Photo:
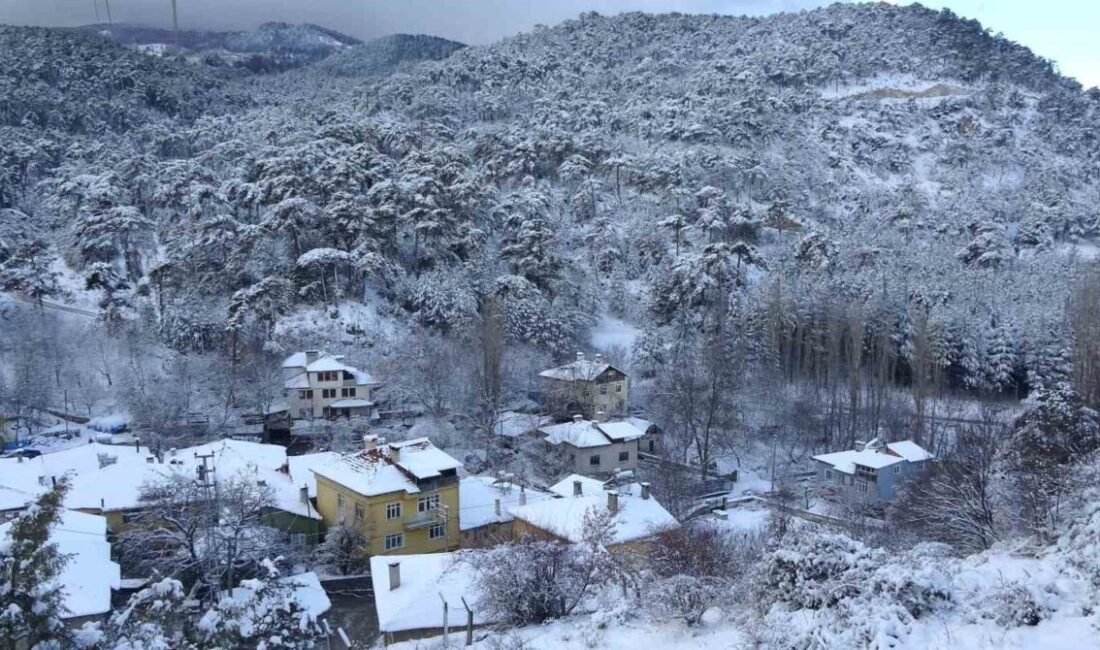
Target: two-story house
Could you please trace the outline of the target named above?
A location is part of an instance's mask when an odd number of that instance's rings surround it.
[[[884,443],[877,438],[867,443],[858,445],[857,449],[813,456],[817,466],[817,477],[819,484],[844,496],[871,504],[881,504],[894,500],[898,488],[903,482],[917,478],[929,471],[934,456],[911,440]]]
[[[627,374],[605,361],[599,353],[592,359],[586,359],[584,353],[578,352],[576,360],[568,364],[541,372],[538,377],[545,407],[551,416],[562,419],[578,414],[590,419],[600,416],[624,416],[629,409],[629,380]]]
[[[364,448],[359,452],[341,456],[329,463],[312,467],[316,478],[317,508],[326,527],[353,525],[360,529],[367,541],[368,555],[440,552],[459,547],[460,498],[457,470],[462,464],[436,447],[426,438],[389,443],[373,435],[364,436]]]
[[[367,373],[343,363],[344,356],[327,354],[316,350],[293,353],[283,361],[284,395],[290,417],[296,419],[328,418],[362,416],[371,417],[376,415],[376,392],[381,385]]]
[[[639,450],[649,450],[640,444],[647,439],[646,431],[638,427],[631,419],[612,421],[587,420],[577,414],[571,421],[540,427],[537,431],[547,446],[560,460],[565,471],[584,475],[609,476],[617,470],[632,470],[637,467]]]

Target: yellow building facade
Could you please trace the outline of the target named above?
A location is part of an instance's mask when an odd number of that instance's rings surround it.
[[[460,545],[460,496],[456,468],[462,464],[436,448],[425,438],[388,445],[368,435],[363,451],[342,458],[330,466],[315,468],[317,491],[316,508],[326,529],[342,525],[351,525],[359,529],[367,541],[367,555],[418,554],[456,550]]]

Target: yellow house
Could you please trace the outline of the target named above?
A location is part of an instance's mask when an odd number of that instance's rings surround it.
[[[452,550],[459,546],[459,523],[460,501],[457,469],[462,464],[437,448],[426,437],[388,444],[376,436],[364,436],[364,449],[356,453],[342,456],[330,463],[313,468],[317,486],[317,509],[326,528],[347,524],[357,526],[368,541],[368,555],[419,554]]]

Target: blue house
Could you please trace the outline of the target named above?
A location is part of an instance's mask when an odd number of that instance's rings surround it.
[[[818,484],[832,489],[839,494],[871,504],[882,504],[894,500],[898,486],[904,482],[921,476],[930,470],[933,455],[912,441],[884,443],[877,439],[858,445],[857,449],[813,456],[817,469]]]

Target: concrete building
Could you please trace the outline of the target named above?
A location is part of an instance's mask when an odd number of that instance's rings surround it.
[[[609,476],[616,471],[636,469],[639,451],[649,449],[648,443],[642,448],[643,441],[648,441],[646,432],[628,420],[607,421],[603,422],[585,419],[577,414],[572,421],[540,427],[537,431],[547,445],[560,458],[564,471],[595,476]]]
[[[291,419],[335,418],[339,417],[376,416],[376,391],[382,386],[370,374],[345,364],[341,355],[331,355],[315,350],[294,353],[283,361],[284,396],[288,413]]]
[[[426,437],[400,442],[388,443],[374,435],[364,436],[364,449],[311,468],[316,477],[317,507],[326,528],[347,524],[357,526],[367,540],[368,555],[440,552],[458,547],[460,523],[458,468],[463,464],[434,446]]]
[[[549,415],[561,419],[570,418],[577,413],[588,419],[600,417],[626,416],[629,406],[629,380],[626,374],[605,361],[599,353],[591,361],[578,351],[576,360],[568,364],[541,372],[538,377],[545,407]]]

